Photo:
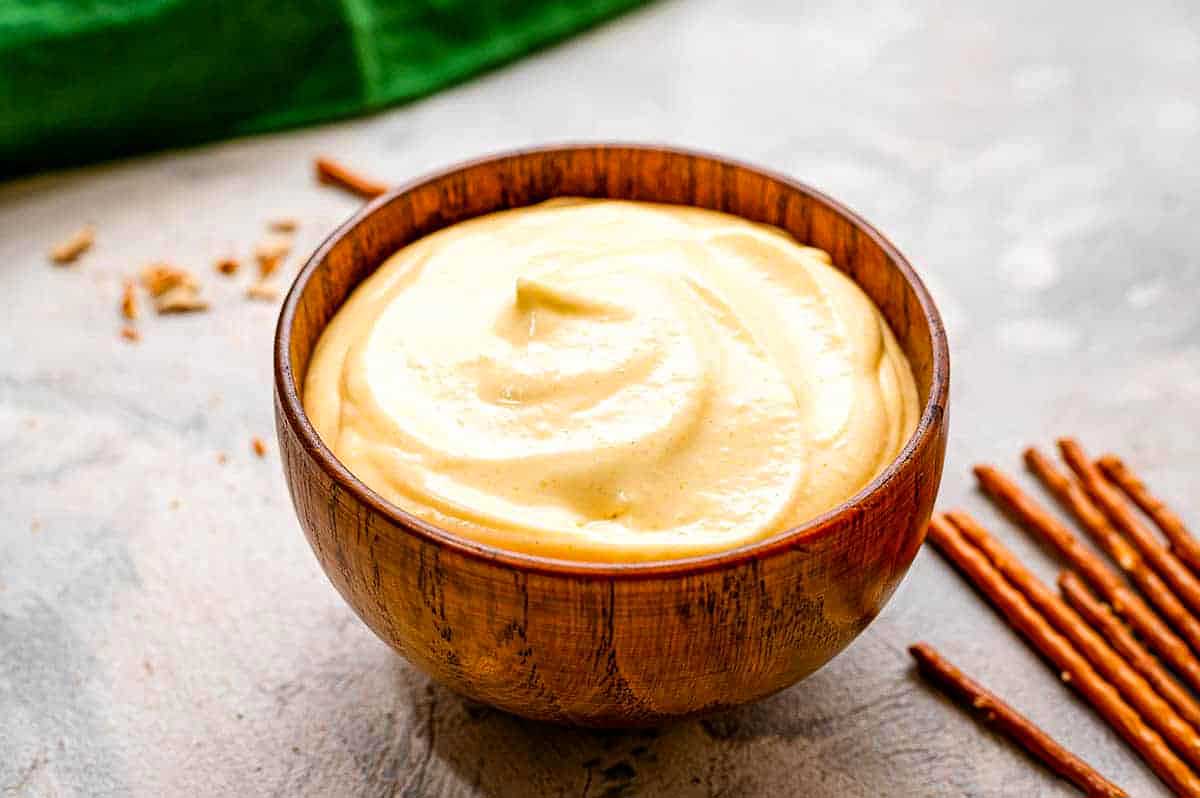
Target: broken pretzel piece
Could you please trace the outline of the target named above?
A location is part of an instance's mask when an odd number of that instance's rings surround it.
[[[49,253],[51,259],[55,264],[62,265],[68,264],[73,262],[93,245],[96,231],[92,225],[86,225],[69,238],[56,246]]]
[[[120,307],[121,313],[124,318],[130,321],[136,320],[139,316],[139,308],[136,290],[136,284],[134,280],[128,279],[124,284]]]
[[[369,199],[379,196],[387,192],[388,186],[353,172],[334,160],[327,158],[317,158],[314,163],[318,180],[323,183],[337,186],[361,197]]]
[[[180,285],[169,289],[155,297],[155,309],[160,314],[170,314],[205,311],[209,307],[207,301],[200,297],[196,288],[188,285]]]
[[[263,239],[255,248],[255,257],[258,263],[261,277],[265,278],[271,275],[290,251],[292,246],[291,238],[285,235],[273,234]]]
[[[159,297],[175,288],[186,287],[198,292],[199,284],[191,274],[185,270],[166,263],[154,263],[143,269],[140,276],[142,285],[152,297]]]
[[[248,299],[263,301],[271,301],[277,298],[279,293],[279,288],[273,282],[266,280],[260,280],[249,285],[246,290],[246,295]]]

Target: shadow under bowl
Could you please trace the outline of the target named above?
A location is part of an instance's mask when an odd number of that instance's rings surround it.
[[[295,510],[312,549],[336,589],[375,633],[426,673],[466,696],[528,718],[591,726],[644,726],[752,702],[793,684],[819,668],[852,641],[881,610],[918,552],[939,486],[946,442],[949,359],[945,333],[931,298],[909,264],[883,236],[839,203],[800,183],[721,158],[654,146],[578,145],[525,151],[486,158],[411,183],[369,203],[326,240],[301,270],[282,308],[275,341],[275,410],[280,450]],[[919,425],[897,459],[854,498],[800,527],[737,549],[672,561],[626,564],[571,562],[500,550],[432,526],[381,498],[346,469],[320,440],[301,407],[301,389],[312,352],[323,329],[356,286],[398,249],[434,231],[481,214],[537,203],[558,196],[613,198],[689,205],[722,211],[784,229],[801,242],[822,248],[878,305],[912,364],[922,405]]]

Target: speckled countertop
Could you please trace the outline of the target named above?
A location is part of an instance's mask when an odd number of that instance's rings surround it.
[[[645,733],[599,733],[540,726],[464,703],[396,658],[352,616],[320,572],[291,512],[274,446],[263,460],[250,453],[252,435],[272,440],[270,346],[277,305],[243,300],[243,283],[209,275],[213,259],[231,252],[247,257],[269,216],[294,215],[302,222],[288,272],[357,202],[311,182],[311,157],[325,152],[395,182],[471,155],[572,138],[664,141],[726,153],[797,176],[845,200],[892,237],[924,274],[948,321],[954,357],[951,442],[942,502],[974,510],[1046,578],[1056,564],[974,494],[968,466],[984,458],[1016,469],[1021,446],[1067,432],[1123,453],[1187,516],[1200,518],[1195,482],[1200,437],[1200,7],[1164,0],[1135,4],[882,2],[869,12],[839,2],[678,2],[661,3],[427,101],[350,123],[152,156],[0,185],[0,747],[0,795],[809,796],[1056,796],[1073,794],[914,678],[903,646],[925,637],[1140,797],[1167,794],[1131,753],[933,552],[924,552],[883,615],[850,649],[805,683],[740,712]],[[122,277],[161,257],[203,272],[215,310],[203,316],[143,319],[141,344],[122,342],[116,312]],[[49,267],[45,251],[86,220],[97,224],[97,246],[74,268]]]

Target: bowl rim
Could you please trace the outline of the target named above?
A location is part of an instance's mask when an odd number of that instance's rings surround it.
[[[274,346],[274,388],[280,412],[301,446],[335,484],[408,533],[467,556],[529,572],[586,578],[647,578],[698,573],[765,558],[833,533],[838,519],[855,511],[862,502],[898,477],[943,425],[949,385],[949,349],[944,325],[932,297],[915,270],[895,245],[852,209],[815,188],[782,174],[717,154],[667,145],[611,142],[570,142],[514,149],[467,159],[409,180],[367,202],[323,240],[297,274],[283,302],[276,327]],[[539,155],[574,153],[601,150],[628,150],[706,160],[717,165],[746,170],[780,184],[832,209],[882,249],[915,293],[930,332],[932,361],[931,386],[916,428],[893,461],[851,497],[802,524],[735,548],[675,559],[609,563],[555,558],[515,551],[472,540],[412,515],[375,492],[344,466],[320,438],[305,412],[290,360],[292,330],[301,294],[332,248],[378,210],[405,193],[463,171],[511,159]]]

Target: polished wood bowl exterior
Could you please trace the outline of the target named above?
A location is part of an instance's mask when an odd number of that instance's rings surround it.
[[[336,588],[372,631],[424,671],[466,696],[530,718],[593,726],[641,726],[742,704],[769,695],[809,675],[850,643],[880,611],[918,552],[937,492],[944,458],[949,364],[945,334],[935,307],[912,268],[892,245],[851,211],[802,184],[724,159],[659,147],[573,146],[520,152],[476,161],[402,187],[371,202],[328,238],[302,269],[281,310],[275,351],[275,406],[280,450],[296,512],[313,551]],[[596,564],[553,560],[492,548],[433,527],[389,504],[350,474],[321,442],[303,412],[299,393],[315,343],[324,327],[352,290],[398,248],[438,229],[487,212],[535,203],[556,196],[604,197],[683,204],[715,209],[784,228],[801,242],[825,249],[880,307],[913,365],[923,409],[918,428],[896,461],[852,500],[795,530],[737,549],[688,559],[640,564]]]

